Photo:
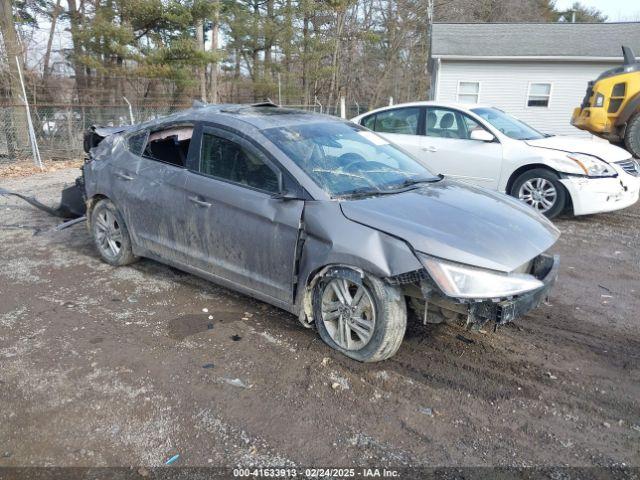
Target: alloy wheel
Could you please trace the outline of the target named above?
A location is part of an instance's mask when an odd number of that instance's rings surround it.
[[[96,216],[95,223],[95,228],[97,244],[102,254],[109,258],[116,258],[120,252],[122,247],[122,232],[119,224],[115,216],[111,211],[104,209]]]
[[[339,278],[334,278],[327,283],[324,289],[321,301],[321,310],[322,320],[327,331],[334,342],[342,348],[348,350],[359,350],[368,344],[372,337],[374,331],[376,318],[374,302],[370,293],[364,285],[359,285],[348,280]]]
[[[544,178],[532,178],[523,183],[518,192],[518,198],[542,213],[549,211],[554,205],[557,199],[558,193],[552,182]]]

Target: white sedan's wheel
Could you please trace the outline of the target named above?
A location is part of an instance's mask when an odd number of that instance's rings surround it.
[[[548,169],[539,168],[535,168],[522,173],[514,180],[509,193],[549,218],[553,218],[563,212],[567,204],[568,194],[556,173]]]
[[[533,178],[523,183],[519,190],[518,195],[519,199],[533,207],[541,213],[545,213],[553,207],[557,198],[557,190],[551,182],[543,178]]]

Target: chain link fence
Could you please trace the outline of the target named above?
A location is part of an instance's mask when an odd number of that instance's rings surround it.
[[[48,103],[30,102],[30,109],[37,146],[42,160],[68,160],[81,159],[83,155],[83,132],[92,125],[115,126],[130,124],[132,116],[135,123],[159,118],[180,110],[191,107],[191,103],[179,104],[171,104],[164,102],[152,104],[146,102],[142,105],[137,104],[136,99],[129,99],[131,107],[123,100],[122,104],[85,105],[78,103]],[[29,135],[26,108],[24,103],[0,99],[0,165],[33,158],[32,146]],[[286,107],[339,116],[340,112],[339,105],[326,106],[316,103],[311,105],[285,105]],[[351,118],[364,111],[359,105],[349,105],[346,109],[346,117]]]

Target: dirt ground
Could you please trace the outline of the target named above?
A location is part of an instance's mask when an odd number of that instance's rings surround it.
[[[59,221],[14,198],[0,198],[0,466],[156,466],[179,453],[178,466],[236,465],[341,467],[370,465],[417,466],[640,466],[640,204],[623,212],[556,221],[563,234],[554,250],[562,255],[561,276],[548,304],[495,333],[467,332],[458,327],[410,325],[398,355],[380,364],[360,364],[335,353],[321,342],[315,331],[302,328],[293,315],[150,260],[117,269],[101,263],[83,223],[59,232],[51,230]],[[70,169],[29,176],[0,179],[0,186],[34,194],[54,204],[64,183],[71,183],[79,171]]]

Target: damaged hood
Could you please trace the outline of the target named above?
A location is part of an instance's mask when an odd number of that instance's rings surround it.
[[[552,223],[529,207],[512,198],[502,194],[448,180],[443,180],[412,190],[396,194],[340,202],[343,214],[349,219],[402,239],[409,243],[414,250],[445,259],[473,266],[506,272],[514,270],[552,246],[560,235]]]
[[[554,136],[535,140],[527,140],[526,143],[530,146],[562,151],[569,153],[580,153],[595,156],[607,162],[619,162],[630,158],[631,154],[622,148],[612,145],[607,142],[567,136]]]

